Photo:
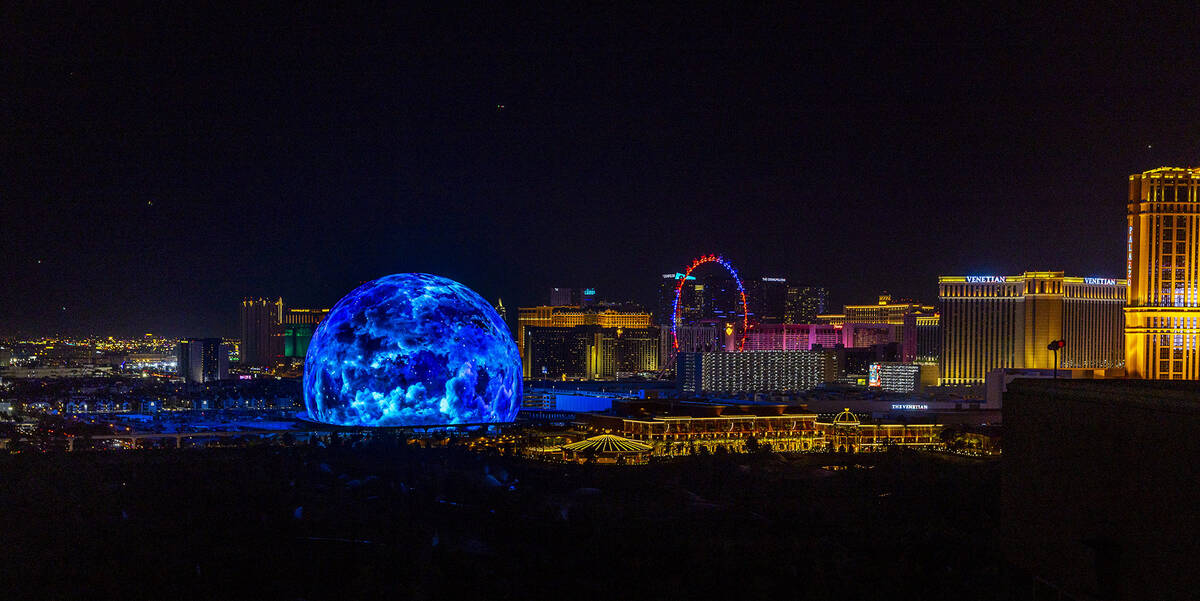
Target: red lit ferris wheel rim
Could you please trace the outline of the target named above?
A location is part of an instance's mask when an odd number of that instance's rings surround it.
[[[679,346],[678,342],[677,329],[681,321],[681,304],[682,288],[693,270],[701,265],[708,263],[716,263],[725,268],[734,279],[739,292],[742,308],[742,330],[738,345],[738,351],[742,351],[748,332],[748,309],[744,287],[736,268],[721,256],[713,254],[709,254],[694,259],[677,283],[673,309],[673,318],[671,327],[674,350],[678,350]]]

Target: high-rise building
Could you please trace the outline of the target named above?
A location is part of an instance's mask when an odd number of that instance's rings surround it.
[[[787,303],[790,289],[785,278],[779,277],[763,277],[752,282],[748,300],[750,305],[751,311],[758,322],[767,324],[784,323],[787,312]]]
[[[989,370],[1000,368],[1053,369],[1055,353],[1047,348],[1051,341],[1066,340],[1066,346],[1058,353],[1059,367],[1091,369],[1119,368],[1124,364],[1124,352],[1121,309],[1126,299],[1126,280],[1064,276],[1062,272],[1028,272],[1015,276],[939,276],[942,339],[940,360],[941,384],[982,384]]]
[[[1133,378],[1162,379],[1200,379],[1200,212],[1200,168],[1172,168],[1165,167],[1130,176],[1127,210],[1127,276],[1129,284],[1128,304],[1124,310],[1125,355],[1127,375]]]
[[[581,288],[553,287],[550,292],[549,301],[549,306],[567,306],[584,307],[596,302],[597,298],[596,288]]]
[[[704,274],[698,278],[699,285],[693,286],[693,295],[698,301],[698,314],[693,318],[684,314],[684,323],[691,323],[702,320],[716,320],[728,323],[740,322],[744,310],[741,300],[741,295],[734,279],[730,274],[723,272]],[[688,297],[688,287],[685,285],[681,301]]]
[[[293,358],[301,358],[305,357],[309,343],[318,325],[329,314],[329,309],[311,309],[289,308],[284,311],[282,317],[282,323],[275,327],[275,335],[280,341],[272,345],[274,349],[281,350],[282,357]]]
[[[504,321],[507,325],[507,312],[506,308],[503,304],[502,299],[498,298],[498,302],[494,307],[503,322]]]
[[[556,287],[552,287],[549,297],[549,306],[579,306],[578,288]]]
[[[273,301],[261,298],[244,298],[240,310],[240,328],[239,361],[242,366],[263,367],[276,367],[283,359],[295,359],[304,357],[315,329],[328,313],[329,309],[286,308],[283,299],[278,297]]]
[[[618,377],[625,377],[637,374],[657,371],[660,367],[661,357],[659,350],[660,334],[660,328],[654,326],[646,328],[616,328],[614,335],[610,338],[614,351],[614,374]]]
[[[659,297],[657,309],[655,316],[655,323],[668,326],[674,321],[674,306],[676,290],[680,281],[686,277],[688,283],[695,283],[695,276],[685,276],[682,272],[672,274],[663,274],[659,286]],[[687,301],[681,298],[682,303]]]
[[[282,348],[277,346],[281,341],[275,334],[283,319],[283,301],[281,297],[273,301],[263,298],[244,298],[241,304],[240,313],[240,335],[239,356],[241,365],[266,366],[273,364],[275,357],[282,353]]]
[[[846,305],[842,314],[824,314],[817,317],[817,322],[838,325],[858,324],[864,333],[868,330],[865,324],[876,324],[894,326],[890,340],[878,340],[868,343],[857,342],[848,346],[861,347],[894,342],[901,346],[901,357],[904,362],[913,362],[921,354],[918,348],[918,343],[921,338],[919,328],[925,328],[927,345],[924,350],[927,354],[934,351],[928,346],[929,330],[937,331],[939,317],[932,306],[921,304],[913,301],[895,300],[886,291],[879,296],[876,304]]]
[[[827,288],[808,286],[804,287],[788,286],[786,296],[784,318],[785,323],[801,324],[816,323],[818,315],[822,314],[826,311],[827,297]]]
[[[574,306],[540,306],[518,308],[517,344],[523,358],[528,347],[525,340],[528,327],[542,327],[567,328],[588,325],[606,328],[647,328],[652,325],[651,315],[646,312],[624,312],[611,309],[585,308]],[[539,377],[540,366],[533,366],[525,360],[525,377]]]
[[[193,338],[179,341],[177,348],[177,373],[189,383],[202,383],[213,382],[228,378],[228,362],[229,348],[218,338]]]
[[[911,313],[934,313],[934,307],[906,300],[894,300],[888,293],[884,292],[879,297],[875,304],[853,305],[845,305],[843,314],[823,314],[817,316],[817,322],[833,324],[854,323],[864,323],[903,325],[905,316]]]
[[[594,341],[589,335],[594,333],[584,326],[527,326],[522,328],[522,341],[519,346],[522,356],[523,374],[525,378],[549,379],[587,379],[590,371],[588,362],[595,362]]]
[[[653,326],[637,328],[605,327],[594,325],[526,327],[523,338],[523,365],[526,378],[561,379],[609,379],[658,370],[659,364],[659,328]]]
[[[680,392],[698,394],[708,393],[733,394],[756,392],[784,392],[808,390],[827,382],[835,381],[838,376],[838,363],[836,351],[763,351],[696,353],[679,353],[676,370]]]
[[[917,313],[912,315],[914,326],[915,341],[913,343],[914,347],[910,353],[907,335],[909,328],[905,327],[905,346],[903,353],[905,362],[929,363],[937,364],[941,353],[941,336],[940,313]]]

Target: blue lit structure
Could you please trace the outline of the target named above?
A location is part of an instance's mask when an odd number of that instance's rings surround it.
[[[362,285],[341,299],[316,329],[306,354],[303,386],[306,408],[311,419],[322,423],[352,426],[394,426],[472,424],[513,422],[520,405],[522,390],[522,367],[517,348],[505,324],[491,305],[475,292],[453,280],[431,274],[409,273],[386,276]]]

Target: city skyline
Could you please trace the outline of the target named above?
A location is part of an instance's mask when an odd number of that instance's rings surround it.
[[[127,5],[6,6],[0,23],[0,503],[8,552],[0,568],[9,596],[48,599],[586,598],[627,591],[642,599],[710,598],[1192,599],[1200,579],[1188,566],[1200,541],[1194,457],[1200,456],[1200,84],[1200,6],[943,4],[568,4],[415,7],[408,3]]]
[[[1012,273],[1037,268],[1113,278],[1123,274],[1125,176],[1165,165],[1191,165],[1200,154],[1194,135],[1177,124],[1196,109],[1195,94],[1131,94],[1162,49],[1116,41],[1121,15],[923,14],[832,9],[828,11],[698,13],[683,27],[670,14],[645,14],[640,28],[612,27],[607,19],[500,13],[491,20],[443,20],[398,12],[376,22],[353,15],[259,15],[230,26],[216,18],[138,22],[123,14],[97,14],[70,37],[36,22],[7,38],[15,66],[4,128],[9,133],[0,279],[21,284],[0,289],[4,333],[234,335],[237,298],[280,295],[302,306],[328,306],[359,284],[395,272],[444,274],[512,307],[537,304],[546,286],[594,286],[609,298],[653,304],[655,278],[702,253],[721,253],[749,274],[771,274],[830,289],[830,307],[870,299],[881,291],[929,302],[943,273]],[[1183,27],[1164,15],[1161,32]],[[1189,72],[1190,53],[1171,69]]]

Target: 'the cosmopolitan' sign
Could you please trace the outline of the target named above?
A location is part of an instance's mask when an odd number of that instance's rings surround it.
[[[969,283],[1002,283],[1006,282],[1006,276],[966,276],[966,281]]]
[[[1116,279],[1088,277],[1085,277],[1084,280],[1085,284],[1090,285],[1116,285]]]

